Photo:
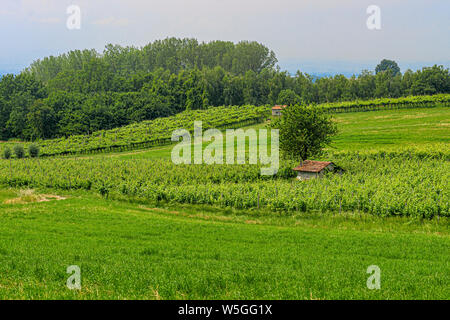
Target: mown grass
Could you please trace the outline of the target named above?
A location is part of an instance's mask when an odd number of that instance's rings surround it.
[[[342,151],[394,151],[400,148],[428,148],[431,150],[434,148],[446,148],[448,152],[448,144],[450,141],[450,108],[446,107],[438,107],[440,108],[420,109],[407,109],[391,111],[382,111],[338,114],[334,116],[338,124],[339,134],[333,139],[332,148]]]
[[[349,216],[321,218],[301,217],[275,219],[249,213],[188,206],[162,208],[102,199],[91,194],[79,192],[66,195],[68,200],[22,205],[0,205],[0,299],[261,299],[446,299],[449,295],[449,243],[448,220],[426,222],[397,219],[383,219],[384,223],[377,223],[374,217],[363,219]],[[80,265],[82,274],[82,290],[78,292],[66,289],[66,268],[71,265]],[[381,290],[368,290],[366,268],[371,265],[378,265],[381,269]],[[1,191],[4,195],[13,191]]]

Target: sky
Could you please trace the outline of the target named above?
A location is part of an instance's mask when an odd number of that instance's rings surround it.
[[[385,58],[396,60],[403,69],[438,64],[450,67],[450,0],[243,0],[0,0],[0,72],[18,72],[35,60],[50,55],[56,55],[75,49],[94,48],[101,52],[107,43],[125,45],[142,46],[155,40],[170,37],[193,37],[200,41],[223,40],[232,41],[249,40],[263,43],[275,52],[282,69],[321,73],[357,72],[364,68],[374,69],[376,63]],[[67,29],[68,14],[66,9],[71,5],[79,6],[81,13],[81,29]],[[371,15],[366,12],[369,5],[377,5],[380,10],[381,29],[370,30],[366,23]]]

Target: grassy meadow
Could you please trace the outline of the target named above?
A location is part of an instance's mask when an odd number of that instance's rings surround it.
[[[192,206],[160,208],[105,200],[87,193],[68,193],[67,200],[29,204],[1,205],[0,246],[0,299],[268,299],[445,299],[449,296],[448,229],[435,221],[425,221],[412,224],[404,219],[380,220],[381,218],[352,216],[316,219],[309,216],[273,219],[267,219],[243,212],[227,212]],[[382,290],[371,291],[366,288],[366,268],[371,265],[378,265],[382,272]],[[68,265],[79,265],[82,271],[82,290],[72,291],[65,287]]]
[[[426,150],[442,150],[448,153],[450,150],[449,144],[450,140],[450,108],[439,108],[386,111],[371,112],[349,113],[339,114],[334,117],[338,121],[339,133],[335,138],[332,148],[342,151],[395,151],[399,149]]]

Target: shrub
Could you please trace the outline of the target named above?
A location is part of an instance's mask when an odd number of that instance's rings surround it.
[[[5,149],[3,151],[3,158],[6,159],[10,159],[11,157],[11,149],[9,147],[5,147]]]
[[[25,153],[24,149],[22,145],[18,144],[19,145],[15,145],[13,149],[14,149],[14,153],[16,157],[17,158],[19,159],[24,158],[25,154]]]
[[[39,151],[40,151],[38,146],[35,144],[31,144],[28,149],[29,154],[31,158],[35,158],[39,156]]]

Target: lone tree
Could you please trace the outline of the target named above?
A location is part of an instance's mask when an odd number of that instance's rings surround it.
[[[283,109],[283,116],[272,123],[272,128],[280,130],[280,151],[285,158],[305,160],[314,155],[320,154],[324,146],[331,142],[331,136],[337,133],[337,129],[330,116],[325,113],[323,109],[313,106],[293,105]]]
[[[400,68],[396,62],[392,60],[383,59],[376,67],[375,71],[376,73],[377,74],[384,71],[390,71],[392,74],[392,76],[395,76],[400,73]]]

